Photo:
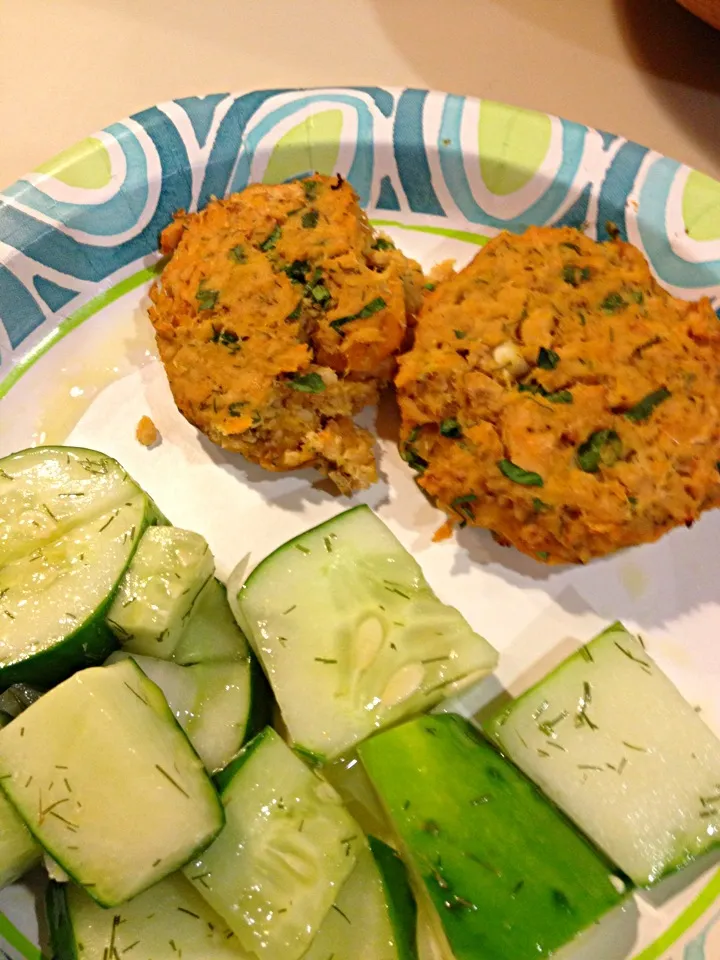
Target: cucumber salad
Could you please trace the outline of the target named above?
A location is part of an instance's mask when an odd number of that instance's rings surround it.
[[[47,924],[54,960],[419,960],[418,917],[428,918],[441,956],[447,960],[531,960],[551,956],[632,896],[633,889],[650,887],[720,843],[720,742],[650,657],[641,640],[617,622],[585,644],[538,684],[475,723],[435,707],[494,672],[498,653],[459,613],[436,596],[417,563],[369,507],[354,507],[281,546],[244,577],[237,571],[226,586],[216,578],[212,549],[200,534],[174,527],[118,462],[97,451],[58,446],[26,450],[0,460],[0,888],[41,865],[47,870]],[[353,770],[354,788],[337,771]]]

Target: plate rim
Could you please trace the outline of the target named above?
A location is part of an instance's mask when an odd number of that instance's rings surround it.
[[[310,97],[364,96],[368,97],[389,96],[395,112],[402,97],[408,94],[421,98],[421,102],[456,103],[480,110],[485,103],[529,117],[546,118],[559,128],[582,131],[584,137],[595,136],[618,152],[626,147],[642,152],[642,162],[665,160],[675,165],[677,172],[686,177],[699,171],[625,138],[547,113],[485,98],[464,97],[439,91],[400,87],[338,86],[253,90],[181,98],[157,103],[86,138],[17,180],[0,193],[0,227],[4,226],[10,212],[25,208],[28,195],[72,169],[78,160],[72,152],[93,139],[101,149],[110,130],[121,128],[132,130],[153,110],[166,114],[191,101],[214,103],[238,102],[241,98],[256,96],[263,107],[272,97]],[[54,344],[115,300],[156,276],[161,262],[157,251],[147,251],[118,269],[108,271],[100,280],[92,281],[93,288],[100,288],[92,295],[74,297],[46,313],[43,324],[32,330],[14,346],[0,319],[0,373],[0,400],[7,396],[13,387],[38,359],[50,350]],[[632,960],[657,960],[701,919],[720,897],[720,866],[693,899],[675,919],[651,944],[633,956]],[[27,274],[26,261],[32,252],[30,243],[9,244],[0,237],[0,270],[8,271],[20,282],[12,269],[20,263],[22,278]],[[388,215],[380,225],[406,225],[390,219],[408,212],[378,207]],[[421,121],[422,140],[415,143],[426,151],[431,144],[424,137],[426,130]],[[0,287],[0,318],[5,317],[8,307]],[[70,223],[61,221],[58,228],[48,227],[48,232],[62,232]],[[720,295],[720,270],[719,266],[714,281]],[[455,147],[462,157],[466,152],[461,140]],[[386,132],[395,134],[395,114]],[[701,174],[709,181],[720,186],[720,182]],[[43,172],[42,167],[54,169],[54,173]],[[11,921],[0,912],[0,921]],[[630,197],[627,193],[623,199],[627,206]],[[77,210],[81,212],[86,208],[78,203]],[[4,362],[9,352],[10,364]],[[455,235],[463,231],[446,231]]]

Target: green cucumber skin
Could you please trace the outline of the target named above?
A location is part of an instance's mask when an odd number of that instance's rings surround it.
[[[105,600],[77,630],[54,645],[31,656],[0,666],[0,692],[17,683],[25,683],[46,690],[66,679],[79,669],[102,664],[119,645],[117,640],[105,622],[105,616],[111,605],[115,593],[132,558],[131,554],[126,565]],[[145,518],[136,535],[136,548],[143,530],[158,523],[159,515],[152,500],[146,498]]]
[[[447,713],[418,719],[372,738],[359,746],[361,758],[387,809],[412,864],[427,889],[457,960],[529,960],[548,956],[625,899],[610,883],[611,867],[517,769],[501,757],[469,722]],[[427,788],[428,781],[437,785],[432,791]]]
[[[217,791],[221,797],[231,784],[234,778],[253,754],[272,733],[272,728],[266,726],[262,731],[258,733],[245,745],[237,756],[220,772],[213,778]]]
[[[383,841],[368,835],[369,846],[381,877],[388,907],[388,914],[394,934],[398,960],[418,960],[417,941],[417,909],[410,885],[407,869],[397,853]]]
[[[54,960],[80,960],[80,955],[73,928],[65,891],[67,884],[49,881],[46,892],[45,902],[50,939]]]
[[[274,703],[274,697],[271,687],[259,662],[251,651],[249,655],[250,667],[250,680],[251,700],[247,725],[245,730],[243,747],[253,739],[271,723]]]

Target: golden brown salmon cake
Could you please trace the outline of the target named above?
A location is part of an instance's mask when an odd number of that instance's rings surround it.
[[[654,540],[676,525],[690,525],[702,511],[720,504],[720,325],[707,299],[692,303],[675,299],[657,284],[639,250],[624,242],[597,243],[571,228],[530,228],[522,237],[504,233],[490,241],[468,266],[431,293],[418,317],[413,348],[401,360],[396,382],[402,416],[401,453],[418,472],[418,482],[449,516],[448,526],[465,522],[490,529],[500,541],[547,562],[583,562],[626,546]]]
[[[423,278],[419,266],[405,258],[387,239],[375,236],[351,186],[340,177],[314,177],[277,186],[254,185],[222,201],[214,200],[199,214],[180,213],[161,235],[161,251],[172,256],[151,292],[150,316],[175,401],[184,416],[216,443],[274,472],[315,465],[345,493],[368,486],[377,479],[372,436],[353,422],[352,416],[377,399],[378,387],[394,374],[395,356],[404,341],[408,317],[421,303]]]

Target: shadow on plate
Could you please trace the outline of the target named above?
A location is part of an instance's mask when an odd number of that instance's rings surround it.
[[[624,40],[635,63],[643,73],[654,96],[694,141],[701,143],[717,153],[720,144],[717,121],[720,92],[720,35],[707,24],[695,17],[673,0],[613,0]]]

